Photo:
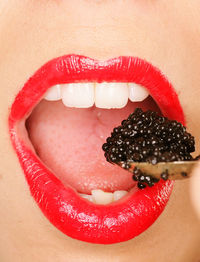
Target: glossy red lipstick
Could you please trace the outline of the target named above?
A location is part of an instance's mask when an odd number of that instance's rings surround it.
[[[86,57],[75,55],[67,55],[50,61],[39,69],[27,82],[17,96],[12,106],[9,118],[9,128],[12,142],[18,156],[21,165],[23,169],[32,195],[42,211],[49,220],[53,224],[64,233],[69,236],[77,239],[93,243],[110,244],[128,240],[140,234],[150,226],[162,212],[169,198],[173,186],[172,182],[168,182],[161,181],[153,187],[138,191],[128,196],[122,201],[117,202],[104,206],[91,203],[81,198],[74,189],[69,186],[65,187],[43,164],[35,154],[20,137],[17,129],[17,125],[20,121],[25,120],[32,110],[41,99],[48,88],[59,83],[86,82],[134,82],[147,88],[152,96],[159,106],[163,114],[169,118],[182,122],[184,125],[184,115],[177,96],[172,86],[160,71],[147,62],[138,58],[130,57],[120,57],[104,61],[99,61]]]

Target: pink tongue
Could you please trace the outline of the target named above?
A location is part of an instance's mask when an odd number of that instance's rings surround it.
[[[130,113],[134,111],[135,107],[141,107],[144,109],[150,108],[151,103],[151,110],[157,110],[157,108],[150,98],[142,103],[129,103],[124,109],[101,109],[94,107],[85,109],[69,108],[65,107],[61,101],[57,102],[48,102],[43,100],[35,109],[27,121],[27,127],[29,135],[37,153],[48,168],[52,170],[59,179],[66,185],[70,185],[79,192],[84,193],[90,193],[92,189],[101,189],[105,191],[126,190],[130,189],[135,183],[132,179],[132,174],[116,166],[109,163],[105,160],[104,153],[102,149],[102,145],[110,134],[113,128],[121,123]]]

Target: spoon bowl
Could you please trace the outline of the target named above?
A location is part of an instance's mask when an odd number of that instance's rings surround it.
[[[143,173],[147,174],[153,177],[158,179],[162,178],[165,180],[169,179],[170,180],[180,180],[185,179],[191,177],[192,173],[192,171],[196,165],[197,165],[198,161],[184,161],[164,162],[160,162],[156,164],[152,164],[147,162],[135,162],[129,161],[125,162],[121,161],[123,162],[119,162],[116,164],[123,168],[132,173],[133,173],[134,169],[137,168]]]

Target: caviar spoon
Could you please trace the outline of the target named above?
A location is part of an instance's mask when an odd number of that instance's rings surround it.
[[[195,160],[193,161],[184,161],[164,162],[160,162],[156,164],[152,164],[147,162],[135,162],[129,161],[123,162],[123,161],[116,163],[119,166],[134,174],[134,170],[138,169],[141,173],[146,174],[154,178],[159,179],[161,178],[165,180],[169,179],[170,180],[180,180],[191,177],[192,175],[192,171],[197,164],[199,162]]]

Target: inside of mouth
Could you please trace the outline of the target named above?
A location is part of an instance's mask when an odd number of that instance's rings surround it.
[[[36,106],[26,122],[26,126],[30,140],[34,148],[36,153],[44,164],[61,180],[64,185],[73,187],[77,192],[90,195],[92,190],[96,189],[100,189],[106,192],[112,192],[120,190],[130,191],[137,183],[132,179],[132,174],[115,165],[108,163],[105,158],[102,146],[106,139],[110,134],[114,127],[120,125],[121,121],[127,118],[129,114],[133,112],[137,106],[145,110],[149,109],[161,113],[154,100],[149,96],[143,102],[133,102],[129,101],[126,106],[120,109],[105,109],[99,108],[94,105],[88,108],[78,108],[68,107],[63,104],[61,100],[57,101],[47,101],[42,99],[40,103]]]

